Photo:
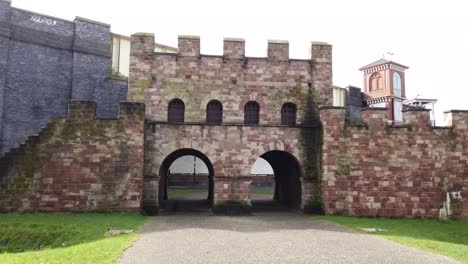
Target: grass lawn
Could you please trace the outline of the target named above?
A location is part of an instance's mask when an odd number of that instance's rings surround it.
[[[202,193],[208,193],[208,189],[199,189],[181,188],[168,188],[168,196],[171,197],[187,194]]]
[[[341,225],[360,230],[360,228],[379,228],[387,231],[385,232],[372,233],[402,244],[415,247],[442,255],[445,255],[458,260],[468,263],[468,221],[443,221],[424,219],[426,220],[410,219],[393,219],[371,218],[364,218],[340,216],[315,216],[315,218],[334,222]]]
[[[271,188],[251,188],[251,192],[252,194],[265,195],[269,195],[273,197],[273,189]]]
[[[168,188],[168,196],[171,197],[187,194],[202,193],[207,193],[208,191],[207,189],[203,189],[181,188]],[[269,195],[273,196],[273,192],[272,188],[251,188],[251,193],[254,194],[265,195]]]
[[[103,236],[109,228],[116,229],[135,229],[142,225],[148,218],[138,214],[122,213],[61,213],[59,214],[0,214],[0,263],[14,264],[19,263],[114,263],[124,250],[130,246],[138,237],[137,233],[107,237]]]

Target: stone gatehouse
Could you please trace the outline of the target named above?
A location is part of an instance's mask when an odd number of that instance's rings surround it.
[[[311,43],[312,58],[308,60],[289,59],[288,41],[268,41],[268,56],[264,58],[245,57],[245,43],[243,39],[225,39],[223,56],[200,55],[200,38],[192,36],[179,36],[178,54],[154,53],[154,36],[150,34],[134,34],[132,41],[128,100],[145,103],[146,109],[145,167],[143,197],[143,209],[154,212],[158,211],[159,201],[167,191],[167,170],[174,160],[185,155],[195,155],[207,164],[210,172],[210,182],[209,195],[214,211],[237,210],[249,211],[251,206],[249,187],[252,180],[250,172],[255,161],[261,156],[269,162],[275,173],[276,197],[286,205],[307,211],[320,211],[321,198],[319,184],[321,145],[321,127],[317,112],[320,106],[329,106],[332,99],[332,47],[325,43]]]
[[[180,35],[177,54],[154,53],[154,35],[143,33],[132,35],[127,102],[121,102],[125,85],[115,86],[105,78],[108,68],[108,25],[81,19],[71,22],[57,20],[55,25],[66,28],[64,37],[31,18],[34,14],[11,8],[10,3],[0,0],[0,47],[5,47],[0,52],[0,73],[0,108],[8,110],[1,115],[3,148],[7,153],[0,157],[0,212],[117,211],[143,211],[150,214],[158,213],[167,195],[167,174],[172,162],[184,155],[196,156],[207,165],[209,176],[208,199],[214,212],[243,213],[252,210],[251,171],[254,162],[261,156],[272,166],[275,177],[274,197],[287,207],[308,212],[365,216],[408,217],[436,217],[447,195],[458,198],[452,200],[455,215],[468,220],[468,110],[454,110],[446,112],[447,127],[435,127],[430,124],[428,111],[410,108],[402,113],[403,122],[388,124],[386,108],[361,108],[358,101],[352,110],[360,124],[350,124],[344,108],[332,107],[332,47],[327,43],[311,42],[311,58],[306,60],[290,59],[288,42],[284,41],[268,41],[267,58],[246,57],[244,39],[224,39],[224,55],[216,56],[200,54],[200,38]],[[47,93],[31,92],[27,80],[36,80]],[[26,31],[38,35],[50,33],[53,38],[27,39]],[[21,63],[25,53],[42,68],[36,69],[33,64]],[[61,74],[44,74],[58,69]],[[11,104],[22,111],[12,111]],[[33,110],[36,116],[26,114]],[[17,117],[25,113],[28,118]]]

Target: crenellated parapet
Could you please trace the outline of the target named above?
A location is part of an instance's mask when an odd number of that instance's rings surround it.
[[[96,118],[96,102],[73,100],[69,104],[67,117],[53,119],[36,135],[32,135],[18,148],[12,150],[0,159],[0,212],[30,212],[45,211],[50,212],[73,211],[139,211],[142,195],[144,151],[144,105],[140,103],[122,102],[119,108],[119,117],[111,119]]]
[[[406,110],[403,110],[403,117],[404,123],[405,125],[413,127],[419,129],[429,128],[431,126],[430,115],[430,110],[428,109],[410,109]]]
[[[100,119],[96,117],[96,104],[94,101],[72,100],[69,102],[67,119],[76,120],[87,120]],[[143,119],[144,117],[145,106],[143,103],[129,102],[121,102],[119,105],[119,110],[118,119]]]
[[[307,112],[307,107],[328,106],[332,104],[332,46],[322,42],[313,42],[310,47],[312,57],[308,59],[290,59],[289,54],[289,42],[281,40],[269,40],[267,44],[267,53],[265,57],[245,57],[245,40],[236,38],[224,38],[223,55],[206,55],[201,53],[200,37],[183,35],[178,37],[178,50],[176,54],[168,53],[154,52],[154,35],[145,33],[136,33],[132,37],[128,99],[137,102],[143,102],[147,105],[146,114],[147,118],[157,121],[167,121],[167,105],[173,99],[177,98],[185,102],[185,122],[203,122],[206,118],[206,105],[211,100],[219,100],[223,105],[223,123],[244,123],[242,110],[247,101],[257,101],[261,107],[260,124],[280,125],[280,113],[282,105],[289,101],[297,106],[297,124],[303,123]]]
[[[321,122],[323,126],[322,179],[324,207],[326,212],[332,214],[344,214],[360,216],[401,217],[425,217],[434,218],[439,216],[439,209],[445,199],[447,191],[466,193],[468,189],[468,179],[465,174],[468,167],[468,111],[454,110],[446,112],[447,127],[431,127],[428,110],[411,109],[403,112],[404,124],[395,126],[387,122],[387,110],[383,108],[367,108],[362,110],[362,125],[345,124],[345,108],[321,108],[320,113]],[[466,218],[467,212],[465,199],[457,212],[459,217]]]
[[[201,56],[200,55],[200,38],[199,36],[179,35],[178,38],[178,53],[177,51],[178,56],[197,57]]]
[[[387,124],[387,108],[363,108],[361,112],[361,121],[372,129],[376,130],[381,129]]]
[[[448,126],[452,127],[457,130],[468,130],[468,110],[449,110],[451,111],[444,112],[444,118],[447,126]]]
[[[280,40],[269,40],[268,43],[268,50],[267,48],[268,59],[274,61],[288,61],[289,59],[289,43],[288,41]]]

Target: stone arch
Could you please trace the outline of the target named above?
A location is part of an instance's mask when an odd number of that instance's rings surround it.
[[[289,152],[284,150],[278,150],[269,150],[258,156],[257,159],[262,158],[268,162],[272,168],[275,176],[274,185],[274,195],[273,199],[279,201],[284,206],[293,209],[303,209],[303,203],[302,199],[303,195],[302,180],[304,174],[303,168],[298,158]],[[251,169],[253,166],[252,162]]]
[[[208,169],[209,175],[208,200],[210,205],[214,204],[213,203],[214,193],[214,169],[213,164],[207,155],[198,150],[190,148],[182,148],[176,150],[172,152],[163,159],[159,168],[159,192],[158,199],[159,203],[167,199],[167,186],[169,171],[169,169],[172,163],[179,158],[185,156],[194,156],[198,158],[204,162]]]

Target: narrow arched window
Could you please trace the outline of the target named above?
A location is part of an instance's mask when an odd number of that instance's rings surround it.
[[[382,79],[380,74],[378,73],[374,73],[370,78],[369,87],[369,91],[373,91],[383,89],[383,79]]]
[[[207,105],[206,120],[207,124],[215,125],[219,125],[222,124],[223,108],[222,103],[216,100],[211,100]]]
[[[250,101],[246,103],[244,109],[244,124],[249,125],[258,125],[259,123],[259,114],[260,108],[258,103],[254,101]]]
[[[284,103],[281,109],[281,125],[294,126],[296,125],[296,113],[297,109],[295,104],[291,103]]]
[[[398,97],[401,97],[402,95],[402,83],[400,74],[396,72],[394,72],[393,75],[393,81],[394,95]]]
[[[183,123],[184,121],[185,110],[185,106],[183,101],[179,99],[174,99],[169,102],[168,109],[168,122],[175,123]]]

